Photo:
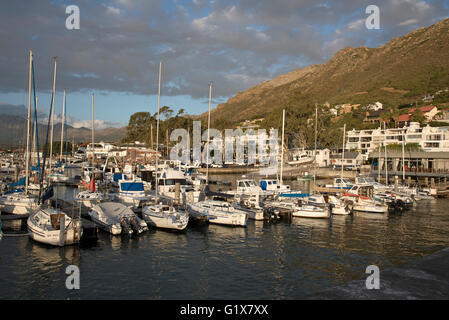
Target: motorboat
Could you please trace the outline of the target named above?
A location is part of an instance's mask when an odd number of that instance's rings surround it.
[[[187,205],[187,209],[190,215],[190,216],[202,218],[206,218],[209,223],[226,225],[233,226],[241,226],[246,227],[248,218],[248,213],[244,211],[235,208],[229,203],[225,201],[209,200],[205,200],[195,203],[191,203]]]
[[[196,188],[192,185],[188,183],[184,172],[170,168],[166,168],[157,173],[158,179],[158,195],[168,198],[172,200],[176,200],[176,185],[179,185],[179,199],[180,204],[184,204],[199,202],[201,195],[201,191]]]
[[[136,208],[142,207],[143,203],[150,200],[149,196],[145,194],[144,186],[142,181],[131,179],[133,180],[118,180],[118,192],[109,194],[110,197],[113,197],[125,205],[135,209]]]
[[[82,191],[76,194],[75,199],[75,200],[80,202],[85,206],[89,208],[91,208],[97,203],[108,199],[109,198],[102,193],[98,191],[91,192],[93,191]]]
[[[335,196],[329,194],[328,201],[331,209],[331,213],[334,215],[348,215],[352,213],[348,205],[345,201],[340,199]]]
[[[373,213],[388,213],[388,205],[379,200],[374,197],[374,187],[371,185],[359,185],[355,184],[351,189],[344,193],[341,199],[346,200],[350,207],[353,211],[357,211]]]
[[[82,223],[80,218],[71,217],[61,210],[47,206],[37,210],[28,217],[27,224],[29,234],[31,239],[41,243],[56,246],[60,246],[71,245],[79,243],[83,232]]]
[[[144,206],[142,210],[142,217],[147,224],[154,227],[166,229],[171,229],[180,231],[185,229],[189,221],[189,214],[183,210],[179,210],[170,205],[160,204],[155,203],[153,204],[149,204]]]
[[[259,185],[262,190],[265,191],[270,191],[278,193],[287,192],[291,191],[290,185],[286,185],[275,179],[263,179],[259,181]]]
[[[100,202],[102,203],[95,204],[88,213],[92,220],[104,230],[114,235],[125,234],[131,235],[135,232],[138,234],[148,230],[147,224],[141,219],[129,208],[121,203],[111,202]]]
[[[326,184],[325,187],[327,188],[344,189],[348,190],[351,189],[354,183],[352,183],[349,179],[345,178],[334,178],[333,183],[331,184]]]

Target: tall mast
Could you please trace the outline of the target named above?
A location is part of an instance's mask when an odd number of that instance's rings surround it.
[[[210,82],[209,87],[209,95],[208,114],[208,131],[207,144],[207,156],[206,179],[206,183],[208,186],[208,181],[209,163],[209,152],[210,154],[209,146],[210,140],[209,142],[210,136],[210,113],[211,105],[212,87],[212,82]]]
[[[315,104],[315,138],[314,158],[314,185],[316,185],[316,162],[317,144],[317,104]]]
[[[345,132],[346,124],[344,124],[343,133],[342,151],[342,157],[341,164],[342,162],[341,171],[341,178],[343,178],[344,166],[344,161],[345,145]]]
[[[285,120],[285,109],[283,109],[282,124],[282,136],[281,151],[281,155],[280,174],[280,185],[284,184],[283,183],[283,171],[284,153],[284,138]]]
[[[31,122],[30,124],[31,114],[31,80],[32,72],[33,54],[32,50],[30,50],[29,57],[29,91],[28,106],[28,110],[27,131],[27,143],[25,157],[26,155],[26,178],[25,189],[25,193],[28,193],[29,175],[29,156],[30,130]]]
[[[387,135],[386,124],[384,121],[384,127],[385,147],[384,152],[385,150],[385,173],[386,179],[385,181],[387,186],[388,182],[388,167],[387,150]]]
[[[54,76],[53,80],[52,97],[52,101],[51,101],[53,108],[52,106],[51,119],[51,127],[50,142],[50,146],[49,171],[51,174],[52,164],[53,142],[53,128],[54,112],[55,92],[56,73],[57,67],[57,57],[54,57]]]
[[[402,140],[402,163],[403,179],[403,184],[405,184],[405,147],[404,149],[405,141],[405,128],[403,133]]]
[[[92,167],[94,167],[95,148],[94,145],[94,127],[95,129],[94,120],[94,93],[92,93],[91,96],[92,114],[92,133],[91,131],[92,139],[92,149],[91,147],[92,153]]]
[[[64,134],[65,116],[65,106],[66,94],[66,90],[64,89],[63,97],[62,114],[62,121],[61,134],[61,138],[60,155],[60,163],[62,163],[63,144]]]
[[[156,171],[156,197],[156,201],[157,203],[158,191],[158,150],[159,144],[158,146],[159,126],[159,122],[160,106],[160,102],[161,82],[162,60],[161,62],[160,60],[159,69],[158,88],[158,106],[157,121],[156,140],[156,167],[155,165]]]

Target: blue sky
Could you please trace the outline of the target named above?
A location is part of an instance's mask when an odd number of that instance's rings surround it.
[[[191,114],[199,114],[208,110],[208,82],[214,81],[213,107],[252,86],[281,74],[316,63],[326,63],[337,51],[349,46],[361,46],[376,47],[420,27],[425,27],[449,16],[449,6],[447,0],[380,0],[376,1],[352,0],[328,1],[302,0],[241,0],[237,1],[181,0],[162,1],[156,0],[117,0],[101,1],[75,0],[33,1],[18,0],[0,2],[0,103],[19,105],[27,103],[27,69],[28,53],[31,48],[35,54],[36,79],[40,109],[45,112],[49,110],[52,75],[51,56],[58,56],[56,114],[61,110],[63,88],[68,88],[67,111],[73,118],[73,123],[82,123],[91,118],[90,93],[95,92],[95,118],[103,121],[104,126],[121,126],[127,123],[130,115],[139,111],[157,112],[157,85],[159,60],[163,62],[161,106],[167,105],[176,111],[182,108]],[[369,30],[365,28],[366,7],[373,4],[380,8],[380,30]],[[80,8],[80,30],[67,30],[65,8],[73,4]]]

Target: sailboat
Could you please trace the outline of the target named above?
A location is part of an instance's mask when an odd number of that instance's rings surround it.
[[[189,214],[185,211],[179,210],[170,205],[163,205],[158,203],[158,197],[159,177],[157,176],[158,168],[158,153],[159,143],[158,145],[159,127],[160,99],[161,83],[162,60],[159,65],[159,74],[158,97],[158,112],[156,138],[156,175],[155,198],[153,203],[145,205],[142,210],[142,216],[146,223],[150,226],[161,228],[178,230],[182,230],[186,228],[189,220]]]
[[[62,115],[61,131],[60,156],[58,168],[59,166],[60,170],[50,174],[49,177],[50,181],[53,182],[59,183],[64,182],[68,182],[72,180],[68,175],[64,174],[64,168],[62,164],[63,143],[64,139],[64,128],[65,122],[66,100],[66,90],[64,90],[63,98]],[[51,127],[52,127],[53,130],[53,124]],[[53,123],[53,119],[52,117],[52,121]]]
[[[43,187],[42,182],[44,179],[45,169],[42,174],[41,185],[38,203],[41,206],[29,216],[27,222],[27,226],[30,238],[38,242],[55,246],[61,246],[79,243],[83,231],[81,218],[79,217],[70,216],[60,209],[52,207],[45,202],[53,196],[53,187],[51,184],[41,196]],[[48,128],[50,128],[50,121],[52,117],[52,113],[54,106],[55,87],[56,77],[56,58],[54,58],[54,72],[52,98],[50,109],[49,121]],[[47,131],[47,138],[44,150],[47,150],[48,138],[48,129]],[[46,157],[46,153],[44,153],[43,168],[45,168]]]
[[[31,118],[31,91],[33,86],[34,97],[35,96],[34,75],[34,69],[33,54],[30,49],[29,66],[29,91],[27,125],[27,144],[25,154],[26,169],[25,170],[25,191],[19,191],[5,192],[0,198],[0,205],[2,212],[10,214],[28,214],[34,211],[38,207],[37,202],[37,198],[33,195],[29,193],[29,187],[30,181],[29,177],[30,169],[30,140]],[[35,130],[37,130],[37,123],[36,125]],[[34,103],[36,103],[36,99],[34,99]]]

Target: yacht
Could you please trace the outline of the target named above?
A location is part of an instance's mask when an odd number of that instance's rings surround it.
[[[196,188],[192,185],[188,183],[185,174],[179,170],[175,170],[171,168],[164,168],[158,175],[158,194],[165,197],[175,200],[176,196],[176,184],[179,184],[180,188],[180,199],[181,204],[194,203],[199,201],[201,196],[201,191]]]
[[[148,201],[150,199],[145,193],[143,182],[140,180],[131,179],[131,180],[123,179],[118,181],[118,192],[113,194],[108,194],[112,197],[114,197],[123,204],[132,208],[138,208],[142,206],[144,202]]]
[[[62,211],[62,210],[49,207],[44,207],[36,211],[29,216],[27,221],[27,225],[30,237],[37,242],[55,246],[60,246],[76,244],[80,241],[83,231],[81,219],[76,219],[71,217]]]
[[[172,206],[163,204],[159,204],[155,203],[144,206],[142,212],[142,217],[147,224],[154,227],[166,229],[170,229],[182,231],[186,228],[189,220],[189,216],[187,212],[182,210],[177,210]]]
[[[343,193],[342,199],[347,201],[354,212],[355,211],[374,213],[388,213],[388,205],[379,200],[374,199],[374,187],[371,185],[359,185],[355,184],[348,192]]]
[[[114,235],[125,234],[131,235],[135,232],[138,234],[148,230],[147,224],[134,213],[131,209],[120,203],[112,202],[103,202],[94,205],[88,213],[92,220],[104,230]]]
[[[191,216],[201,218],[205,217],[209,223],[226,225],[233,226],[239,226],[246,227],[248,218],[248,213],[242,210],[237,209],[233,207],[230,203],[224,201],[210,200],[203,201],[187,204],[187,210]]]
[[[345,178],[334,178],[333,183],[331,184],[326,184],[325,187],[328,188],[343,189],[347,189],[347,190],[351,189],[354,183],[352,183],[349,179]]]
[[[37,197],[33,195],[25,193],[24,191],[19,191],[17,192],[7,192],[0,197],[0,203],[1,211],[5,213],[12,214],[29,214],[35,211],[39,207],[37,203]]]

